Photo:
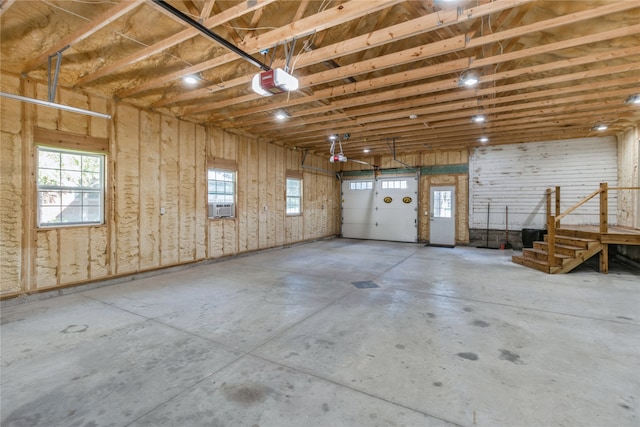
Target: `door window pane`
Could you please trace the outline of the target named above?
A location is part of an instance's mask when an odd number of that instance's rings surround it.
[[[438,218],[452,218],[452,191],[433,191],[434,207],[433,205],[434,213],[433,217]]]

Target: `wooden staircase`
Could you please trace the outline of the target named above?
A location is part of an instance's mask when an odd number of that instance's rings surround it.
[[[618,191],[639,191],[640,187],[609,187],[607,183],[601,183],[598,189],[562,213],[560,211],[560,187],[546,190],[546,198],[547,233],[544,238],[544,242],[535,242],[533,248],[524,248],[521,256],[516,254],[512,258],[513,262],[551,274],[569,272],[593,256],[599,253],[600,263],[599,269],[601,273],[608,273],[608,244],[640,245],[640,229],[623,227],[609,226],[608,221],[608,194],[609,190]],[[600,220],[598,226],[561,226],[561,220],[597,195],[599,199],[599,216]],[[551,197],[555,193],[555,200]]]
[[[554,250],[554,265],[549,265],[549,258],[547,236],[545,234],[545,241],[541,242],[534,242],[533,248],[523,248],[522,255],[515,255],[511,258],[513,262],[551,274],[567,273],[603,250],[603,245],[596,239],[572,236],[573,233],[569,230],[565,230],[559,229],[555,237]]]

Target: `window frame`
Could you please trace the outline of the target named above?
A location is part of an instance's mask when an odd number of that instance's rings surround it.
[[[43,229],[78,227],[88,227],[102,226],[106,224],[108,198],[107,194],[108,184],[108,153],[103,151],[81,150],[74,148],[67,148],[63,143],[55,146],[44,144],[35,144],[35,184],[36,228]],[[59,192],[61,210],[58,216],[62,214],[63,210],[62,193],[80,193],[82,198],[85,194],[98,193],[98,205],[85,205],[83,201],[80,205],[82,215],[85,207],[99,207],[99,219],[95,221],[86,220],[67,222],[43,222],[41,193],[52,193]],[[41,166],[40,152],[47,152],[61,155],[66,154],[83,157],[89,157],[100,158],[99,172],[83,170],[81,165],[79,170],[63,168],[61,157],[59,168],[45,167]],[[60,174],[59,180],[62,181],[62,171],[77,173],[99,173],[99,187],[83,186],[64,186],[61,182],[57,185],[40,185],[41,170],[55,170]]]
[[[213,165],[209,165],[207,168],[207,210],[207,219],[211,220],[230,219],[235,219],[237,216],[237,186],[238,176],[237,169],[228,167],[220,167]],[[209,191],[210,181],[214,181],[224,183],[232,182],[233,186],[233,194],[212,192]],[[217,204],[232,204],[232,215],[210,215],[213,210],[213,206]],[[211,180],[208,175],[212,172],[226,173],[230,173],[234,176],[232,181],[220,180],[215,179]],[[233,200],[231,201],[218,201],[210,202],[210,198],[212,194],[220,196],[227,196],[231,195]]]
[[[296,175],[287,175],[285,179],[285,210],[286,216],[292,217],[295,216],[301,216],[303,213],[303,177]],[[299,195],[289,195],[289,180],[293,181],[297,181],[299,184]],[[293,199],[298,199],[298,209],[294,212],[290,212],[289,201],[290,199],[295,200]]]

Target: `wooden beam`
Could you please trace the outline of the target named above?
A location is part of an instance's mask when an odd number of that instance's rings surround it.
[[[617,12],[621,12],[638,7],[637,3],[625,1],[607,4],[580,12],[573,13],[531,24],[520,26],[507,30],[488,35],[481,36],[470,40],[467,45],[468,48],[473,48],[479,46],[529,34],[540,31],[547,31],[551,29],[570,24],[608,15]],[[597,35],[594,33],[594,40],[597,40]]]
[[[128,56],[106,66],[78,80],[77,85],[82,86],[106,76],[112,74],[125,67],[135,63],[192,38],[198,35],[199,31],[194,28],[190,28],[184,30],[146,48],[134,54]],[[242,2],[236,6],[231,8],[204,21],[203,25],[209,28],[215,27],[265,6],[277,0],[255,0],[251,2]]]
[[[309,4],[310,0],[303,0],[299,2],[297,10],[292,21],[294,22],[299,21],[303,17],[306,10]]]
[[[552,84],[574,82],[579,80],[612,74],[630,72],[640,70],[640,63],[632,63],[590,71],[573,73],[542,79],[533,79],[527,82],[501,86],[470,92],[461,91],[439,95],[435,95],[417,99],[399,101],[376,106],[357,109],[348,109],[349,106],[361,104],[369,99],[365,96],[361,101],[353,98],[342,101],[337,101],[328,106],[302,110],[298,113],[292,113],[290,117],[296,117],[327,112],[337,108],[343,108],[349,116],[367,116],[359,119],[358,124],[382,120],[394,120],[400,118],[406,118],[410,113],[419,115],[424,114],[421,110],[429,105],[439,104],[441,109],[442,103],[454,101],[466,98],[475,100],[486,95],[536,88]],[[569,88],[552,89],[543,91],[530,92],[501,99],[499,98],[486,99],[477,103],[476,106],[490,106],[498,103],[513,102],[544,97],[554,98],[561,93],[594,90],[600,87],[602,83],[591,83],[582,85],[575,85]],[[257,118],[248,123],[244,121],[237,125],[241,126],[249,126],[253,124],[263,123],[269,120]],[[635,81],[633,76],[628,78],[615,80],[613,84],[631,84]],[[430,92],[429,89],[417,87],[414,92]],[[261,128],[262,131],[269,131],[270,125]],[[439,84],[443,89],[447,89],[449,85]],[[429,68],[438,69],[437,65]],[[424,73],[428,77],[432,73]],[[231,112],[230,117],[236,116]],[[595,61],[596,57],[591,56]]]
[[[441,74],[458,72],[466,68],[466,59],[447,62],[436,66],[426,67],[377,78],[368,81],[344,85],[316,91],[313,98],[317,99],[330,98],[336,96],[359,93],[429,77],[433,77]],[[481,78],[481,84],[491,83],[504,79],[510,79],[522,75],[534,76],[534,74],[597,62],[602,62],[633,55],[640,54],[640,46],[633,48],[624,48],[613,51],[593,54],[582,57],[574,58],[498,73]],[[387,106],[398,108],[404,106],[408,108],[433,103],[457,100],[467,97],[476,96],[476,92],[472,93],[459,91],[440,95],[431,95],[415,100],[402,100],[392,103],[385,102]],[[223,120],[248,115],[255,116],[255,114],[280,107],[271,103],[265,106],[259,106],[237,111],[226,111],[224,115],[209,117],[209,121]],[[433,84],[414,86],[415,92],[426,93],[432,93],[440,88],[444,90],[457,88],[457,82],[452,80]],[[331,110],[331,106],[325,106],[317,109],[305,109],[292,114],[292,117],[300,117],[305,115],[325,112]],[[368,104],[371,99],[367,96],[349,99],[347,106],[352,108]],[[500,86],[497,90],[518,90],[529,86],[529,82],[516,84]],[[367,111],[378,111],[378,107],[365,107],[364,110],[351,110],[352,115],[367,114]],[[305,103],[305,99],[301,98],[286,103],[288,108]],[[479,89],[477,95],[486,97],[492,89]],[[337,108],[342,107],[341,102],[337,101],[333,104]]]
[[[0,1],[0,16],[1,16],[14,4],[16,0],[4,0]]]
[[[201,23],[208,19],[210,16],[216,0],[206,0],[204,5],[200,13],[199,20]]]
[[[593,101],[601,105],[605,102],[603,98],[605,92],[607,97],[620,98],[629,91],[627,90],[607,90],[607,87],[603,87],[603,93],[597,93],[586,95],[579,95],[556,100],[552,103],[545,100],[534,103],[530,102],[526,103],[485,109],[485,113],[490,116],[498,112],[513,112],[518,110],[522,111],[516,116],[524,118],[539,114],[544,114],[545,109],[536,110],[541,106],[570,104],[574,108],[579,105],[588,101]],[[434,114],[428,119],[431,126],[435,125],[439,128],[447,126],[460,126],[460,123],[450,120],[458,118],[464,119],[467,124],[472,112],[463,110],[461,111],[445,111],[439,114]],[[404,124],[411,124],[416,122],[408,118],[403,120],[396,120],[373,122],[366,124],[367,130],[389,131],[393,132],[393,129]],[[328,124],[323,124],[315,126],[305,126],[296,133],[296,127],[291,124],[287,126],[287,134],[291,137],[297,133],[315,135],[326,130]],[[344,123],[344,126],[354,126],[350,120],[349,124]],[[335,128],[340,128],[340,124],[334,123]],[[262,135],[266,132],[261,129]],[[613,83],[611,87],[617,87]],[[619,100],[615,103],[619,105]],[[354,132],[353,128],[350,132]]]
[[[640,24],[636,25],[577,38],[564,41],[531,48],[474,61],[472,65],[476,67],[490,64],[494,65],[498,63],[563,49],[569,46],[576,46],[609,39],[640,33]],[[446,83],[440,82],[429,83],[430,87],[408,87],[366,96],[367,102],[371,104],[415,95],[415,93],[428,93],[434,90],[454,89],[457,85],[457,80],[450,80]],[[361,70],[366,66],[378,65],[370,62],[361,66],[355,64],[335,70],[321,72],[319,77],[308,76],[300,79],[300,86],[323,83],[341,78],[348,74],[345,70]],[[231,105],[243,103],[258,97],[253,95],[237,98],[231,101],[227,100],[199,106],[186,108],[182,114],[186,115],[197,114],[215,110],[223,107],[227,108]],[[410,49],[400,56],[398,62],[406,63],[411,60],[411,54],[416,54],[416,50]],[[389,55],[386,61],[393,61],[393,55]],[[491,42],[495,42],[495,37],[491,35]],[[528,28],[532,31],[539,26]],[[487,76],[484,81],[492,79]],[[320,99],[314,95],[313,100]],[[387,62],[383,62],[386,66],[390,66]],[[274,109],[282,106],[274,105]]]
[[[372,129],[368,127],[356,127],[334,128],[336,133],[351,132],[349,147],[353,146],[358,141],[369,141],[379,138],[391,137],[402,134],[402,144],[414,142],[430,142],[463,140],[477,144],[477,140],[482,134],[490,135],[491,144],[516,140],[528,134],[538,134],[542,132],[555,132],[562,131],[563,138],[570,137],[569,132],[573,129],[578,129],[584,135],[584,127],[582,123],[591,121],[608,113],[616,115],[616,106],[612,106],[607,110],[601,110],[589,111],[568,119],[552,119],[546,116],[534,117],[523,116],[515,120],[501,121],[490,129],[482,129],[463,127],[468,121],[453,120],[438,128],[426,128],[420,124],[412,126],[390,127],[379,129]],[[286,136],[289,141],[293,141],[300,146],[312,145],[317,143],[319,130],[306,136],[299,136],[288,131]],[[283,138],[279,135],[262,133],[263,137]]]
[[[108,138],[102,138],[66,132],[35,127],[33,131],[33,137],[34,145],[40,144],[59,148],[76,149],[103,153],[109,151],[109,142]]]
[[[122,16],[144,3],[144,0],[137,0],[133,1],[124,1],[118,4],[72,33],[60,40],[50,48],[35,58],[27,62],[21,72],[27,73],[35,69],[46,61],[50,55],[53,55],[67,46],[71,46],[85,39],[113,22]]]
[[[454,119],[439,123],[438,127],[426,127],[420,120],[415,124],[402,124],[398,126],[389,126],[382,128],[373,128],[369,126],[362,126],[350,130],[352,136],[351,141],[359,139],[385,135],[395,135],[402,134],[402,139],[447,139],[459,136],[476,138],[483,134],[490,135],[492,141],[506,134],[510,134],[516,131],[539,130],[567,128],[577,123],[584,129],[583,123],[592,121],[597,117],[621,116],[616,103],[612,103],[606,108],[595,108],[601,103],[593,103],[582,105],[584,111],[555,118],[553,113],[537,115],[526,114],[514,115],[509,119],[490,123],[490,126],[483,128],[463,127],[469,120]],[[314,143],[317,139],[317,132],[312,132],[304,135],[305,129],[296,132],[294,127],[287,124],[287,136],[301,142]],[[261,133],[265,136],[277,136],[277,133]],[[343,131],[349,131],[346,127]]]
[[[454,10],[432,14],[356,37],[345,41],[304,53],[297,62],[297,69],[358,52],[388,43],[396,42],[426,32],[435,30],[445,26],[458,24],[502,10],[528,3],[534,0],[498,0],[492,3],[468,9],[461,16]],[[164,86],[168,82],[188,74],[198,73],[236,59],[234,56],[213,59],[177,72],[153,80],[137,87],[120,92],[117,96],[124,98],[149,90]],[[257,52],[261,46],[268,46],[282,40],[283,34],[270,32],[262,35],[260,44],[255,38],[248,41],[243,50],[250,52]],[[285,38],[298,37],[317,28],[317,19],[315,15],[297,22],[294,30],[288,35],[284,34]],[[249,75],[226,83],[224,89],[244,84],[248,84],[253,76]],[[213,85],[194,94],[194,99],[202,95],[206,89],[211,93],[222,89]],[[336,13],[329,14],[324,11],[321,20],[327,20]],[[337,25],[345,21],[341,18],[332,25]],[[373,11],[366,8],[361,16]],[[191,99],[184,96],[179,102]],[[279,66],[280,62],[276,62],[273,66]],[[358,2],[363,9],[363,2]],[[170,101],[165,106],[174,102]]]

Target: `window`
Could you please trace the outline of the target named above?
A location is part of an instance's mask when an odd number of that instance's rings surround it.
[[[236,172],[227,170],[217,169],[208,169],[208,205],[209,209],[208,218],[235,217],[235,190]]]
[[[286,215],[297,215],[301,214],[302,200],[302,179],[296,178],[286,178]]]
[[[371,181],[352,181],[354,182],[350,182],[350,190],[372,190],[373,188],[373,182]]]
[[[382,181],[382,189],[407,189],[407,181],[405,180],[386,180]]]
[[[436,218],[452,218],[452,191],[439,191],[433,190],[434,215],[432,215]]]
[[[82,152],[39,147],[37,161],[38,223],[40,227],[63,225],[94,224],[104,224],[105,155]]]

